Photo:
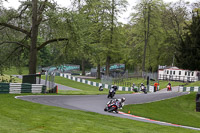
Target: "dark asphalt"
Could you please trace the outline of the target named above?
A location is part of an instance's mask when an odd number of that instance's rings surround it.
[[[117,116],[118,117],[131,119],[139,121],[154,123],[161,125],[173,126],[187,128],[196,130],[200,130],[200,129],[196,128],[188,127],[186,126],[174,125],[170,123],[161,122],[157,121],[152,121],[145,119],[137,117],[131,117],[128,115],[119,114],[113,113],[109,113],[104,111],[105,104],[111,99],[107,99],[107,95],[51,95],[53,96],[47,95],[34,96],[36,95],[32,96],[25,96],[15,97],[19,99],[42,104],[53,106],[76,110],[80,110],[94,112],[102,114],[107,115]],[[157,101],[171,98],[187,94],[187,92],[155,92],[157,93],[153,93],[143,94],[144,93],[138,94],[120,94],[115,96],[115,98],[118,98],[125,97],[126,99],[125,105],[130,104],[139,104]]]

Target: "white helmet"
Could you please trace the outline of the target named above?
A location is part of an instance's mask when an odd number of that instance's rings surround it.
[[[124,97],[120,99],[122,100],[120,101],[125,102],[125,98]]]

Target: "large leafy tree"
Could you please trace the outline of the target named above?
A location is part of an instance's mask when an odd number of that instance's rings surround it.
[[[108,42],[107,43],[106,47],[107,51],[105,52],[106,58],[106,75],[109,75],[109,71],[111,60],[112,62],[113,55],[115,55],[116,51],[120,51],[118,50],[120,47],[121,43],[119,43],[119,41],[113,40],[118,38],[115,36],[118,32],[117,28],[116,28],[118,24],[117,19],[118,16],[120,12],[122,12],[127,9],[126,8],[127,4],[128,4],[126,0],[111,0],[109,6],[110,7],[108,11],[109,13],[110,11],[110,19],[108,21],[108,25],[110,29],[108,34],[109,36],[108,40],[110,41]],[[118,52],[117,52],[118,54],[120,53]]]
[[[132,28],[130,33],[129,33],[132,37],[132,41],[130,38],[129,43],[129,45],[132,46],[131,55],[132,53],[133,60],[140,68],[144,72],[148,70],[152,71],[153,64],[156,60],[155,55],[158,55],[157,49],[161,46],[158,46],[162,43],[162,39],[160,35],[161,35],[163,31],[161,27],[162,23],[160,18],[163,10],[163,6],[164,6],[161,0],[143,0],[133,8],[137,11],[136,12],[132,14],[131,22]]]
[[[55,21],[53,17],[55,16],[56,8],[56,4],[52,3],[51,1],[45,0],[44,1],[40,0],[31,0],[33,1],[28,0],[27,1],[21,2],[21,5],[18,10],[10,9],[5,9],[1,8],[1,13],[3,17],[1,17],[0,22],[0,28],[1,32],[4,32],[4,34],[0,36],[2,37],[2,42],[0,42],[1,46],[1,50],[10,50],[7,52],[7,59],[11,59],[12,60],[13,56],[12,56],[14,52],[15,52],[19,49],[20,53],[26,53],[22,50],[26,50],[29,55],[29,74],[34,74],[36,73],[37,61],[37,54],[39,50],[40,50],[48,44],[60,41],[68,41],[68,39],[65,34],[61,36],[60,34],[55,35],[55,33],[51,32],[51,28],[46,24],[52,22],[50,21]],[[45,31],[45,35],[51,35],[49,36],[45,36],[44,38],[44,42],[42,42],[38,43],[38,36],[42,35]],[[1,65],[5,62],[9,62],[9,60],[5,60],[7,61],[1,61]],[[14,46],[10,47],[9,48],[10,44],[17,44]],[[58,31],[58,28],[53,30]],[[21,54],[20,56],[16,57],[20,58]],[[62,29],[63,31],[63,26]]]
[[[185,32],[181,41],[180,42],[179,46],[177,48],[177,56],[176,54],[177,63],[178,67],[191,70],[200,70],[200,12],[199,14],[200,10],[198,9],[194,9],[196,10],[193,10],[192,20],[191,24],[187,24],[185,27]]]
[[[110,15],[109,14],[107,11],[107,9],[108,1],[96,0],[91,0],[93,1],[88,1],[83,10],[87,12],[87,18],[90,22],[90,26],[88,28],[89,34],[88,38],[90,39],[90,52],[89,50],[90,56],[90,61],[93,65],[97,67],[97,73],[98,71],[97,78],[101,79],[100,78],[100,68],[102,64],[103,66],[105,56],[104,55],[104,41],[107,36],[107,31],[108,27],[107,24],[107,20],[108,20]]]
[[[179,1],[177,2],[168,4],[164,10],[164,11],[161,18],[164,31],[163,37],[164,35],[165,37],[165,44],[164,44],[162,49],[160,49],[161,53],[159,57],[159,60],[161,60],[160,64],[167,65],[172,65],[176,64],[175,56],[176,52],[176,46],[180,43],[182,39],[182,35],[184,32],[183,28],[185,24],[186,21],[188,20],[189,12],[187,8],[187,7],[189,3],[185,3],[184,1]],[[166,51],[168,52],[165,52]]]
[[[105,58],[106,66],[107,70],[106,73],[109,74],[109,68],[111,61],[114,61],[117,56],[118,54],[119,56],[119,51],[121,43],[120,42],[118,36],[120,32],[117,31],[117,16],[125,7],[127,3],[126,0],[118,0],[120,1],[114,0],[80,0],[75,0],[74,3],[79,3],[76,6],[78,10],[78,14],[76,15],[78,19],[74,19],[76,24],[75,26],[77,30],[75,34],[76,34],[77,40],[80,47],[79,48],[80,53],[82,58],[84,58],[89,52],[90,54],[90,61],[96,66],[98,66],[98,76],[100,76],[100,64],[103,64]]]

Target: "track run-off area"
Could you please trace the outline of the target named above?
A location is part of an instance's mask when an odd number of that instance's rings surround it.
[[[46,105],[55,106],[64,108],[76,110],[80,110],[94,112],[106,115],[116,116],[117,117],[126,118],[139,121],[153,123],[161,125],[172,126],[186,128],[200,131],[200,128],[189,127],[187,126],[182,125],[178,125],[174,123],[170,123],[164,122],[159,121],[146,118],[120,112],[118,114],[114,113],[105,112],[104,109],[106,104],[110,99],[107,98],[107,95],[31,95],[27,96],[16,96],[15,98],[36,103],[38,103]],[[145,94],[141,93],[131,94],[116,94],[114,98],[120,98],[124,97],[126,98],[125,105],[132,104],[140,104],[158,101],[175,97],[188,94],[188,92],[172,92],[160,91],[162,92],[157,91],[159,92]]]

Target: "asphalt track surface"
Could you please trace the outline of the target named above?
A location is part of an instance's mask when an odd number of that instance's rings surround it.
[[[132,119],[134,120],[146,122],[169,126],[181,127],[196,130],[200,130],[199,128],[195,128],[186,126],[178,125],[170,123],[162,122],[141,117],[123,113],[124,112],[119,112],[118,114],[114,113],[109,113],[104,111],[104,108],[106,104],[110,99],[107,98],[107,95],[42,95],[36,96],[38,95],[30,96],[20,96],[15,98],[19,99],[24,100],[36,103],[38,103],[46,105],[55,106],[69,109],[86,111],[99,113],[101,114],[114,116],[124,118]],[[130,104],[139,104],[153,102],[171,98],[179,96],[189,94],[186,92],[158,92],[154,93],[150,93],[146,94],[141,93],[137,94],[118,94],[113,98],[119,98],[124,97],[126,98],[125,105]]]

